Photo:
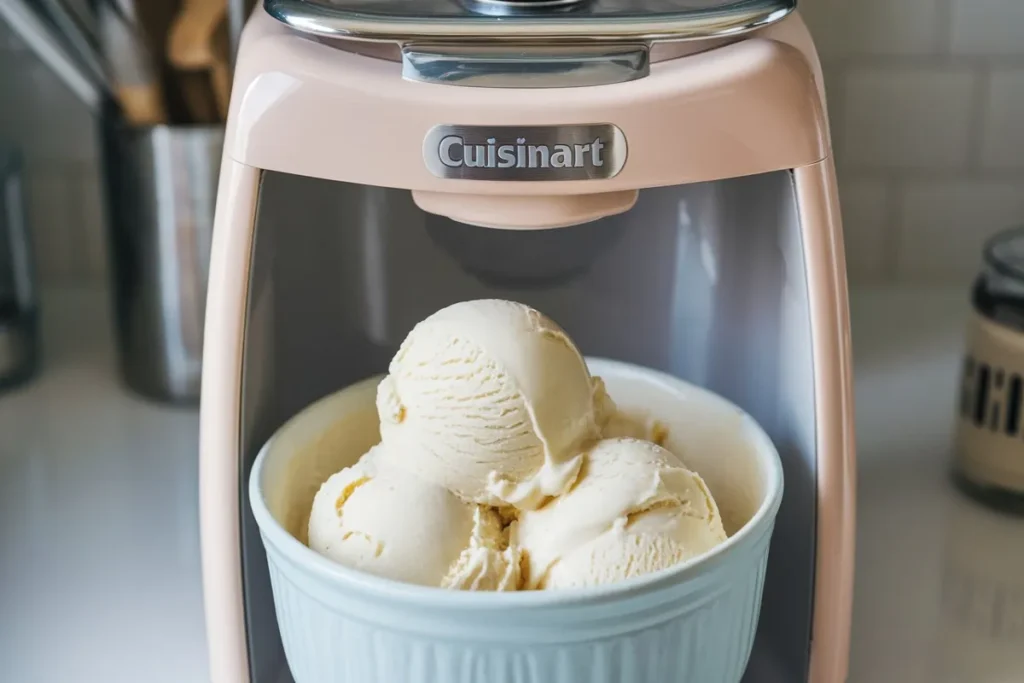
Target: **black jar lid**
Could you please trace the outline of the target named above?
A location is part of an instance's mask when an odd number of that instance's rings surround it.
[[[986,242],[983,249],[983,269],[975,284],[973,298],[974,306],[979,312],[993,320],[1018,330],[1024,331],[1024,225],[1006,230],[995,235]]]

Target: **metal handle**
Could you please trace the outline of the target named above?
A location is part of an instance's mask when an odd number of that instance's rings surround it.
[[[423,82],[476,87],[533,88],[576,87],[618,83],[640,79],[649,74],[649,50],[645,44],[547,46],[469,46],[410,44],[402,49],[403,78]]]

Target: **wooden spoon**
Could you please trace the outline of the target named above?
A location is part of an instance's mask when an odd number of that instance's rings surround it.
[[[173,67],[183,72],[202,72],[209,77],[216,110],[221,119],[226,118],[227,101],[230,91],[230,73],[227,60],[220,54],[224,51],[218,48],[218,34],[221,27],[226,24],[227,12],[227,0],[184,0],[180,10],[171,25],[167,45],[167,59]]]
[[[169,61],[178,68],[185,70],[207,70],[215,59],[213,47],[215,33],[226,16],[227,0],[184,0],[181,9],[172,24],[168,39],[167,52]]]

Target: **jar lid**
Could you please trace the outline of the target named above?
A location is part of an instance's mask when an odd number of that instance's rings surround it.
[[[1019,331],[1024,331],[1024,227],[1018,227],[998,233],[987,241],[983,250],[984,267],[976,281],[972,296],[973,305],[977,311],[992,320]]]
[[[1001,290],[1018,293],[1024,296],[1024,225],[1003,231],[996,234],[986,242],[982,256],[985,264],[985,273],[991,285],[995,285]]]
[[[673,41],[728,37],[744,33],[779,21],[795,9],[796,0],[264,0],[264,9],[273,17],[294,29],[319,36],[404,43],[421,39],[470,41],[479,40],[499,40],[508,42],[551,41]]]

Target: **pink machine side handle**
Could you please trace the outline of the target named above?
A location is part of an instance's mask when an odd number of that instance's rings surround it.
[[[818,507],[815,594],[809,683],[842,683],[848,675],[852,609],[855,541],[856,467],[850,326],[845,256],[835,174],[832,160],[828,159],[818,164],[797,169],[794,173],[806,257],[815,384]]]
[[[251,250],[260,171],[238,163],[225,154],[222,162],[214,226],[206,311],[201,390],[200,431],[199,493],[202,571],[210,675],[212,683],[250,683],[241,574],[239,475],[242,353]]]

